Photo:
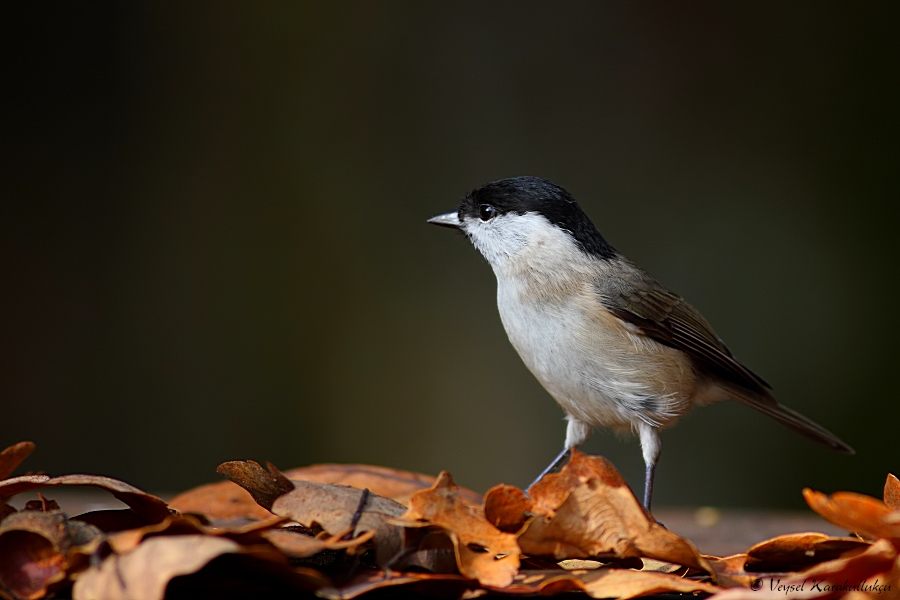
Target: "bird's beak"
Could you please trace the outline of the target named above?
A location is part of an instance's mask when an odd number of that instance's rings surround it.
[[[435,216],[427,220],[427,222],[436,225],[450,228],[461,229],[461,223],[458,217],[458,212],[454,211]]]

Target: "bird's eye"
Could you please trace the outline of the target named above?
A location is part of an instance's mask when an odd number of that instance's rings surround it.
[[[488,221],[496,215],[496,210],[493,206],[485,204],[479,205],[479,215],[482,221]]]

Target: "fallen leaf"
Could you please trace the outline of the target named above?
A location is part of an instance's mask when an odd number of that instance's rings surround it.
[[[291,558],[306,558],[327,550],[346,550],[363,545],[374,537],[375,531],[371,530],[355,538],[348,540],[342,540],[342,536],[338,535],[325,538],[307,536],[287,529],[271,529],[262,533],[262,537],[268,541],[280,551]]]
[[[73,596],[74,600],[162,600],[165,594],[166,587],[173,578],[196,573],[214,559],[225,554],[245,554],[258,556],[264,560],[287,566],[287,560],[276,552],[242,547],[234,541],[221,537],[198,535],[159,536],[147,539],[126,555],[110,554],[99,567],[92,567],[81,574],[74,583]]]
[[[804,497],[810,507],[823,518],[838,526],[873,539],[883,538],[900,539],[900,511],[894,511],[883,502],[869,496],[852,492],[836,492],[830,496],[807,488],[803,492]]]
[[[319,526],[331,535],[348,534],[355,537],[368,530],[375,530],[374,542],[376,563],[383,566],[398,554],[403,545],[402,530],[388,521],[392,518],[400,515],[406,510],[404,506],[392,500],[346,486],[289,480],[272,465],[268,464],[268,473],[254,461],[225,463],[219,467],[219,472],[247,489],[254,498],[274,514],[291,519],[309,528]],[[358,510],[359,516],[357,523],[352,523]],[[364,492],[366,495],[364,505],[360,506]]]
[[[351,600],[374,590],[388,590],[397,593],[404,592],[403,597],[415,598],[427,597],[431,594],[443,598],[456,598],[461,596],[464,592],[478,587],[478,583],[461,575],[447,574],[386,572],[382,570],[365,572],[355,577],[345,584],[338,587],[326,587],[316,590],[316,596],[330,600]]]
[[[168,517],[161,522],[111,534],[106,539],[112,550],[119,554],[125,554],[130,552],[146,539],[151,537],[163,535],[191,535],[196,534],[225,537],[243,545],[250,545],[262,543],[264,539],[264,532],[275,528],[283,522],[284,518],[272,515],[268,520],[255,522],[237,527],[229,528],[210,526],[205,525],[192,515],[182,515],[176,514]]]
[[[0,481],[0,499],[14,496],[21,493],[46,487],[67,486],[83,486],[100,488],[110,492],[115,497],[130,507],[141,518],[148,522],[159,522],[170,514],[167,504],[161,499],[122,481],[108,477],[95,475],[72,474],[55,477],[50,477],[46,475],[27,475]]]
[[[363,492],[351,487],[302,481],[295,481],[293,490],[275,500],[271,509],[274,514],[288,518],[310,528],[319,526],[332,536],[340,534],[355,537],[366,531],[374,530],[375,561],[380,566],[386,566],[392,557],[396,556],[403,545],[402,529],[391,523],[392,518],[402,515],[406,508],[395,501],[368,493],[354,527],[353,521],[363,499]]]
[[[744,553],[721,558],[717,557],[706,557],[716,575],[716,583],[722,587],[728,588],[735,587],[749,587],[760,578],[761,573],[750,573],[745,570],[747,555]]]
[[[229,461],[218,466],[217,471],[249,492],[255,501],[265,509],[271,510],[273,504],[277,498],[291,491],[295,488],[294,484],[271,464],[267,463],[268,471],[264,470],[256,461]]]
[[[887,506],[893,510],[900,510],[900,480],[894,475],[889,473],[887,476],[883,492],[884,502]]]
[[[43,597],[51,585],[66,578],[66,556],[72,543],[64,514],[27,511],[11,515],[0,524],[0,587],[7,589],[17,598],[30,600]]]
[[[409,510],[392,522],[408,528],[438,527],[450,538],[453,544],[460,573],[485,585],[502,588],[509,585],[518,570],[520,550],[513,535],[501,531],[488,522],[480,507],[469,504],[459,497],[456,486],[448,473],[442,472],[432,487],[415,493],[410,499]]]
[[[141,518],[131,509],[108,509],[84,513],[74,517],[71,519],[88,523],[107,533],[110,533],[143,527],[147,524],[145,520]]]
[[[844,598],[850,588],[861,588],[857,591],[868,591],[867,598],[897,598],[896,588],[900,569],[896,564],[898,551],[888,540],[880,539],[863,552],[850,554],[834,560],[821,563],[801,572],[788,575],[762,576],[751,585],[751,589],[732,588],[717,594],[709,600],[781,600],[785,598],[824,599]]]
[[[6,479],[35,449],[35,443],[28,441],[22,441],[6,448],[0,452],[0,480]]]
[[[182,513],[189,513],[202,515],[211,522],[224,521],[233,521],[238,519],[257,520],[263,520],[272,517],[271,513],[256,502],[248,491],[231,481],[222,481],[195,488],[178,495],[169,502],[169,507]]]
[[[748,550],[745,570],[753,572],[788,572],[799,571],[819,563],[835,559],[848,551],[868,547],[868,543],[856,538],[842,537],[834,537],[819,533],[796,533],[779,536],[755,545]]]
[[[712,593],[718,592],[722,589],[709,583],[683,578],[672,574],[649,571],[604,567],[596,569],[575,571],[554,570],[532,571],[524,571],[516,576],[514,584],[502,591],[517,594],[538,594],[545,596],[560,594],[565,592],[582,591],[594,598],[610,598],[627,599],[654,594],[677,593],[693,593],[697,592]]]
[[[517,487],[505,484],[500,484],[488,490],[484,497],[484,512],[488,521],[503,532],[516,533],[520,531],[530,517],[533,503],[526,493]]]
[[[552,556],[557,560],[569,558],[644,557],[698,568],[712,574],[712,569],[693,544],[659,525],[641,505],[614,466],[603,457],[587,455],[576,450],[568,463],[559,473],[548,475],[531,488],[532,510],[536,514],[518,535],[518,542],[525,554]]]
[[[415,492],[431,487],[436,480],[434,476],[370,465],[348,464],[318,464],[284,471],[285,475],[292,480],[300,480],[349,486],[359,489],[368,489],[373,493],[396,501],[408,506],[409,499]],[[466,488],[458,487],[458,495],[473,504],[481,504],[482,498],[480,494]]]

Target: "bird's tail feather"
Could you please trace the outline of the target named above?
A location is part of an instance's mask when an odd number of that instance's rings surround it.
[[[771,396],[761,399],[755,395],[742,390],[730,388],[732,398],[759,411],[804,437],[837,452],[848,454],[856,453],[852,448],[828,430],[799,413],[779,403]]]

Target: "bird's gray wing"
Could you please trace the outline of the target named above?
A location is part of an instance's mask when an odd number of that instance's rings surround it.
[[[767,382],[737,361],[701,314],[683,299],[660,284],[648,274],[629,263],[625,263],[621,275],[603,274],[595,284],[601,304],[616,316],[629,324],[641,333],[669,346],[686,352],[698,366],[730,383],[736,384],[775,402],[767,390],[772,388]]]
[[[616,270],[616,274],[607,271],[594,283],[600,303],[613,314],[632,326],[637,331],[671,347],[684,351],[691,357],[696,366],[719,378],[720,383],[733,399],[745,404],[771,417],[801,435],[838,452],[853,454],[852,448],[826,429],[802,415],[778,403],[769,391],[771,387],[767,382],[737,361],[698,311],[637,267],[623,261]]]

